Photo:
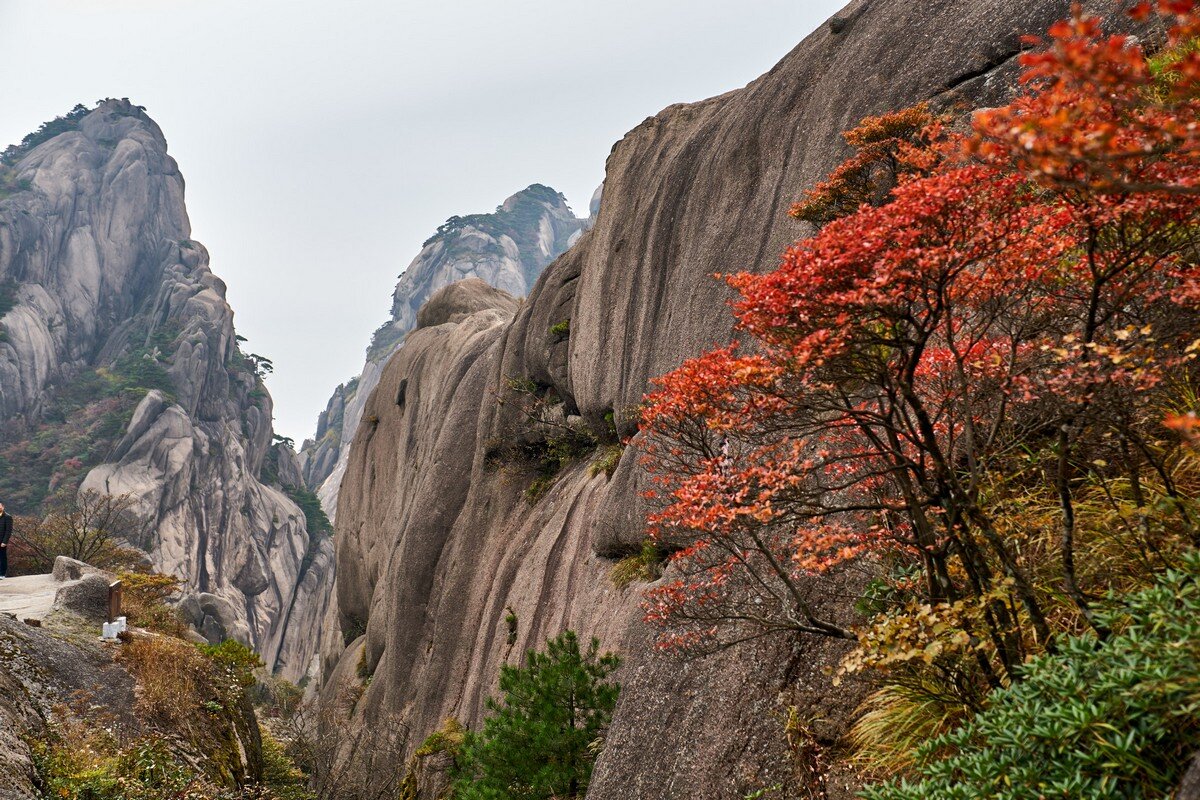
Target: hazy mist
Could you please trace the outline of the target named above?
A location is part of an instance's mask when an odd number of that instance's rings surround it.
[[[0,149],[80,102],[113,96],[143,104],[163,129],[185,176],[194,237],[210,249],[213,271],[227,282],[238,328],[252,350],[275,359],[276,373],[269,378],[279,432],[299,441],[310,434],[332,388],[359,370],[370,334],[386,317],[394,281],[433,230],[450,215],[486,211],[531,182],[545,183],[563,192],[582,216],[611,147],[626,131],[670,103],[701,99],[743,85],[768,69],[843,3],[838,0],[612,0],[586,3],[569,0],[406,2],[372,0],[0,0],[0,74],[4,83]]]

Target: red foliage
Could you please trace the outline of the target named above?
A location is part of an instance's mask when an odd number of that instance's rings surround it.
[[[1200,27],[1190,3],[1171,2],[1160,12],[1173,15],[1172,51],[1157,74],[1138,45],[1124,36],[1103,37],[1097,20],[1079,15],[1052,28],[1045,49],[1024,57],[1026,92],[1008,106],[976,114],[972,136],[949,136],[923,107],[869,120],[846,139],[860,151],[792,211],[826,227],[788,250],[779,269],[765,275],[742,273],[727,278],[741,296],[733,310],[753,348],[731,345],[690,361],[663,378],[645,405],[646,456],[662,505],[650,520],[652,537],[675,552],[675,577],[647,593],[647,620],[663,627],[663,645],[689,648],[718,646],[781,630],[850,636],[844,627],[818,614],[808,576],[829,571],[871,549],[887,549],[922,566],[928,600],[987,596],[1002,578],[1013,585],[1014,603],[993,605],[993,639],[1005,670],[1024,659],[1023,644],[1007,633],[1024,625],[1044,644],[1050,634],[1018,553],[993,522],[980,492],[1015,450],[1039,438],[1054,449],[1063,522],[1061,555],[1064,588],[1090,619],[1087,597],[1077,584],[1073,559],[1072,496],[1082,458],[1134,470],[1162,455],[1149,444],[1163,429],[1146,393],[1192,371],[1200,285],[1193,262],[1193,232],[1200,221],[1200,69],[1188,43]]]

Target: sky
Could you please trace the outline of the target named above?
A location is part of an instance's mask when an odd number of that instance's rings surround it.
[[[226,281],[238,331],[251,351],[273,358],[276,371],[266,380],[275,402],[276,431],[299,442],[311,435],[333,387],[358,373],[372,331],[387,319],[395,280],[439,224],[452,215],[491,211],[509,195],[535,182],[559,189],[581,217],[603,176],[606,155],[625,132],[671,103],[700,100],[744,85],[771,67],[843,4],[843,0],[130,0],[0,0],[0,149],[80,102],[124,96],[145,107],[163,130],[184,176],[193,236],[210,250],[212,270]]]

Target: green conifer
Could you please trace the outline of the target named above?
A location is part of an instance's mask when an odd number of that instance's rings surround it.
[[[488,714],[482,731],[469,736],[459,766],[455,797],[459,800],[541,800],[579,798],[585,794],[604,733],[612,716],[620,686],[606,679],[619,667],[619,657],[611,653],[600,654],[598,640],[593,638],[585,651],[574,632],[568,631],[547,643],[546,653],[528,651],[524,667],[502,666],[499,686],[502,698],[487,700]]]

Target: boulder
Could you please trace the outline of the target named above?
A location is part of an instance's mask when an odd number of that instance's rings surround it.
[[[56,581],[63,582],[79,580],[86,575],[95,574],[109,575],[110,573],[75,559],[65,556],[58,556],[55,560],[52,570],[52,575]]]
[[[108,610],[110,580],[103,575],[91,574],[85,576],[77,581],[65,584],[56,592],[54,604],[55,608],[76,613],[90,620],[103,621],[107,618]]]
[[[207,643],[217,644],[228,639],[233,639],[249,646],[253,644],[250,631],[241,621],[236,607],[227,598],[209,593],[199,593],[186,595],[180,602],[178,608],[182,619],[193,627]]]

